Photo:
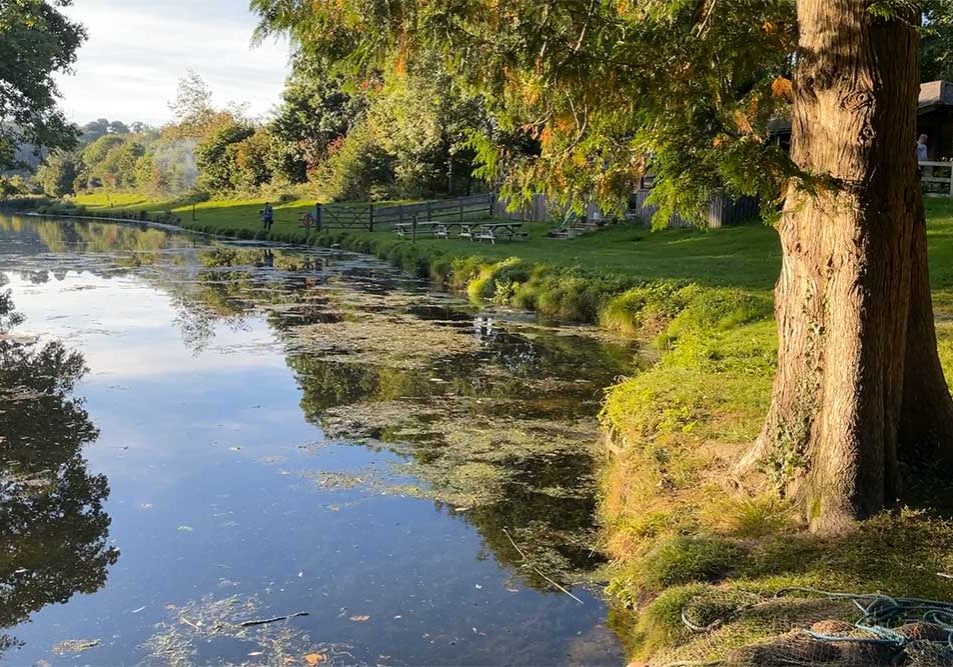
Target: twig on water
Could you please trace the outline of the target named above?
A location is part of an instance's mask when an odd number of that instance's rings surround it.
[[[585,604],[582,600],[573,594],[568,590],[547,576],[532,563],[512,538],[508,531],[504,527],[503,532],[522,558],[524,562],[528,564],[535,572],[557,589],[578,602],[580,604]]]
[[[179,616],[179,620],[186,624],[190,626],[197,631],[201,632],[201,628],[197,625],[189,620],[184,616]]]
[[[238,623],[238,627],[248,627],[262,625],[291,619],[292,618],[304,616],[309,616],[310,612],[297,612],[284,616],[280,616],[271,618],[251,620]]]

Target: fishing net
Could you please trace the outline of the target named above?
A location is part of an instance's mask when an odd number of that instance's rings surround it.
[[[693,597],[682,607],[681,620],[695,638],[685,643],[685,649],[658,663],[667,667],[710,666],[764,667],[813,666],[838,667],[953,667],[953,603],[911,598],[898,598],[877,594],[846,594],[799,588],[782,590],[771,598],[750,592],[713,589]],[[851,608],[857,620],[852,623],[831,619],[849,617]],[[771,638],[754,641],[758,636]]]

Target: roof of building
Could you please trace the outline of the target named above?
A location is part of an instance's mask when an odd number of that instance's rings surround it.
[[[920,88],[919,103],[919,109],[934,106],[953,106],[953,83],[939,80],[921,84]]]
[[[918,113],[926,113],[947,106],[953,107],[953,82],[939,80],[921,84],[918,106]],[[769,121],[769,130],[771,134],[786,134],[791,132],[792,124],[790,118],[775,118]]]

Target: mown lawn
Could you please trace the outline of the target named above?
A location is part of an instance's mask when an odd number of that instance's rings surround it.
[[[638,280],[685,280],[708,286],[764,290],[772,289],[780,268],[780,248],[776,234],[764,224],[754,222],[746,225],[715,230],[676,229],[653,232],[633,225],[612,226],[598,232],[569,241],[546,238],[551,224],[528,223],[529,240],[488,245],[460,239],[438,240],[422,238],[416,242],[422,253],[456,257],[477,255],[488,260],[518,257],[531,262],[602,273],[614,273]],[[944,290],[953,290],[953,203],[946,199],[928,199],[929,226],[932,281],[935,287]],[[256,233],[262,228],[258,213],[266,200],[259,199],[207,201],[194,204],[195,224],[218,229],[223,233]],[[180,216],[185,226],[192,226],[193,203],[186,201],[151,201],[141,195],[125,193],[99,193],[75,197],[74,202],[90,210],[171,211]],[[299,215],[313,209],[313,202],[294,201],[274,204],[276,217],[273,232],[286,238],[295,237],[305,243],[310,235],[298,225]],[[372,232],[352,230],[351,235],[370,240],[394,240],[394,233],[389,229]],[[945,293],[940,300],[945,307],[953,307]]]
[[[421,238],[416,242],[422,252],[461,257],[475,255],[491,260],[516,256],[529,261],[596,272],[609,272],[640,280],[672,279],[693,281],[712,286],[723,285],[755,289],[770,289],[780,267],[780,251],[774,231],[756,222],[745,226],[706,231],[682,229],[654,232],[631,225],[611,226],[599,232],[568,241],[546,238],[551,224],[533,223],[526,226],[531,239],[494,245],[459,239],[437,240]],[[261,228],[259,213],[265,199],[209,201],[195,204],[195,224],[218,229],[223,233],[258,232]],[[177,202],[150,202],[137,195],[114,193],[77,196],[74,202],[91,210],[121,210],[158,212],[170,210],[181,217],[185,226],[192,226],[193,204]],[[273,203],[275,210],[274,233],[283,237],[296,236],[304,243],[309,237],[298,225],[299,215],[313,209],[312,202]],[[354,236],[371,240],[391,240],[396,237],[391,229],[376,231],[351,231]]]

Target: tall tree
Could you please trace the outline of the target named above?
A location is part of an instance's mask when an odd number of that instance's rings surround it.
[[[49,155],[36,172],[36,181],[42,188],[45,194],[52,197],[61,197],[74,193],[74,183],[81,169],[80,159],[74,153],[62,151],[55,151]]]
[[[916,121],[920,4],[909,0],[514,0],[505,3],[458,0],[314,3],[309,0],[252,0],[263,20],[262,30],[289,32],[303,50],[333,59],[360,80],[397,54],[399,62],[438,52],[460,79],[488,94],[502,130],[522,132],[540,143],[538,155],[485,141],[481,147],[487,175],[505,176],[514,195],[546,191],[561,200],[577,204],[594,196],[607,203],[623,201],[635,177],[650,168],[660,179],[655,195],[663,219],[677,206],[683,213],[700,212],[715,191],[760,195],[767,205],[784,202],[776,224],[785,256],[776,296],[780,346],[773,402],[761,437],[745,461],[770,471],[779,489],[798,498],[814,530],[832,532],[882,509],[900,496],[899,460],[915,465],[949,461],[953,446],[953,405],[939,364],[927,272],[925,223],[913,149]],[[793,113],[793,149],[789,157],[769,140],[769,120]]]
[[[953,0],[926,0],[924,15],[924,26],[921,43],[921,81],[946,80],[953,80]]]
[[[306,57],[298,57],[293,61],[292,72],[286,83],[281,105],[276,116],[269,126],[274,145],[274,171],[290,183],[304,183],[310,173],[328,156],[328,149],[331,144],[345,135],[360,116],[364,103],[363,96],[345,93],[340,77],[328,75],[325,64]]]
[[[52,75],[67,71],[74,61],[77,49],[86,37],[82,26],[69,20],[62,12],[62,8],[71,4],[70,0],[6,0],[0,4],[0,170],[18,167],[15,157],[16,147],[22,144],[51,148],[59,147],[70,148],[76,140],[76,130],[56,107],[57,89]]]

